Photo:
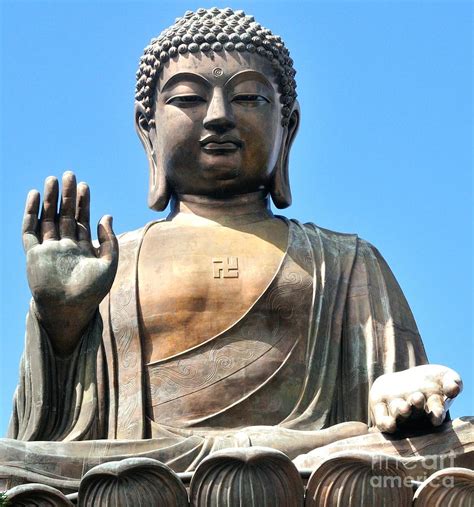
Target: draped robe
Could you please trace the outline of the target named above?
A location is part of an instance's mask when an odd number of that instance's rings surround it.
[[[84,457],[102,459],[127,455],[152,455],[178,471],[191,470],[211,451],[225,447],[254,445],[246,429],[261,425],[274,432],[276,448],[280,431],[318,431],[349,420],[371,424],[368,404],[369,390],[374,380],[382,374],[406,369],[428,362],[414,319],[401,290],[387,264],[375,248],[355,235],[338,233],[292,220],[287,222],[289,227],[288,246],[278,270],[260,297],[230,328],[192,349],[151,365],[144,364],[138,313],[137,267],[141,243],[150,225],[119,237],[120,259],[114,284],[72,355],[64,360],[56,357],[47,335],[31,308],[27,318],[26,342],[8,437],[22,442],[3,440],[10,456],[19,458],[22,452],[60,454],[70,452],[80,460]],[[188,411],[190,396],[197,399],[204,390],[212,403],[192,413]],[[239,378],[250,379],[243,392],[239,392]],[[61,442],[61,447],[55,448],[52,441]],[[69,459],[68,471],[74,460]]]

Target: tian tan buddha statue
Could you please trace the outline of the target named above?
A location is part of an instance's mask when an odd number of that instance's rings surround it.
[[[342,234],[272,214],[269,201],[282,210],[291,204],[288,163],[300,116],[293,64],[283,40],[240,11],[216,8],[187,13],[146,47],[138,68],[135,104],[135,126],[148,158],[150,168],[148,206],[158,211],[171,207],[168,217],[115,238],[110,215],[99,221],[97,247],[91,242],[88,187],[69,172],[63,175],[61,190],[55,177],[46,178],[43,196],[33,190],[28,195],[22,231],[32,298],[27,320],[26,341],[8,438],[0,441],[2,463],[24,463],[47,484],[54,469],[55,485],[64,477],[77,477],[94,464],[128,456],[152,456],[179,472],[193,470],[207,455],[223,448],[262,446],[277,448],[298,461],[317,448],[356,437],[359,446],[396,437],[402,440],[411,431],[439,432],[439,446],[449,432],[454,432],[453,422],[444,423],[450,402],[463,389],[459,374],[445,366],[430,365],[410,309],[388,265],[374,247],[354,234]]]

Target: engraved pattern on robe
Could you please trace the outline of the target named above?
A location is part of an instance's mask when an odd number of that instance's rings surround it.
[[[298,228],[290,222],[288,246],[280,264],[266,288],[260,296],[234,324],[224,331],[187,351],[148,365],[147,373],[153,421],[174,427],[187,428],[196,427],[214,429],[234,428],[257,425],[276,425],[282,422],[291,412],[300,395],[304,379],[305,361],[310,320],[313,287],[312,278],[312,264],[308,244],[298,245]]]

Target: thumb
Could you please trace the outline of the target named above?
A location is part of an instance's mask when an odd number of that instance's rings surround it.
[[[449,369],[443,374],[442,380],[442,384],[443,392],[446,397],[450,399],[454,398],[462,391],[463,387],[463,383],[461,378],[459,374],[453,370]]]
[[[113,231],[112,226],[113,218],[109,215],[105,215],[99,222],[97,232],[98,230],[98,237],[100,246],[98,250],[99,256],[102,259],[108,260],[110,262],[115,261],[118,257],[118,242],[116,237]]]

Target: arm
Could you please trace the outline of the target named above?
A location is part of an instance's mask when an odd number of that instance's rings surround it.
[[[406,300],[388,265],[375,248],[365,241],[359,239],[349,283],[343,321],[341,370],[342,380],[338,398],[338,413],[342,413],[338,420],[358,420],[373,424],[372,414],[369,405],[369,391],[376,379],[384,374],[402,370],[427,363],[427,357],[413,316]]]
[[[75,350],[69,356],[59,356],[54,352],[50,338],[39,322],[31,306],[26,321],[25,345],[20,365],[19,381],[14,397],[13,411],[7,437],[25,441],[55,441],[84,440],[104,437],[105,431],[101,409],[103,393],[99,386],[105,382],[103,370],[100,366],[102,362],[102,320],[98,311],[93,317],[80,338]]]
[[[27,319],[25,347],[20,367],[20,380],[15,395],[13,414],[9,430],[9,437],[24,440],[70,440],[100,437],[103,432],[99,427],[102,423],[96,412],[100,390],[97,385],[102,382],[103,369],[99,367],[102,360],[102,322],[98,309],[99,303],[109,291],[115,275],[118,257],[117,242],[111,228],[111,217],[103,218],[99,225],[99,248],[95,249],[91,242],[89,223],[89,188],[81,182],[77,188],[73,173],[65,173],[59,214],[56,212],[58,197],[58,181],[54,178],[48,178],[45,183],[44,200],[40,218],[39,213],[40,197],[38,191],[31,191],[28,196],[23,224],[23,242],[27,258],[28,279],[33,297]]]
[[[450,400],[458,394],[462,386],[461,380],[457,374],[448,368],[429,364],[414,318],[402,291],[388,265],[378,251],[365,241],[359,240],[358,251],[351,278],[346,311],[345,361],[350,367],[348,376],[352,377],[352,385],[364,383],[360,373],[367,376],[367,388],[363,390],[363,398],[369,399],[367,416],[369,421],[382,431],[393,432],[412,420],[427,424],[439,425],[443,422]],[[353,361],[354,356],[360,360],[359,364]],[[359,403],[367,406],[360,397]]]

